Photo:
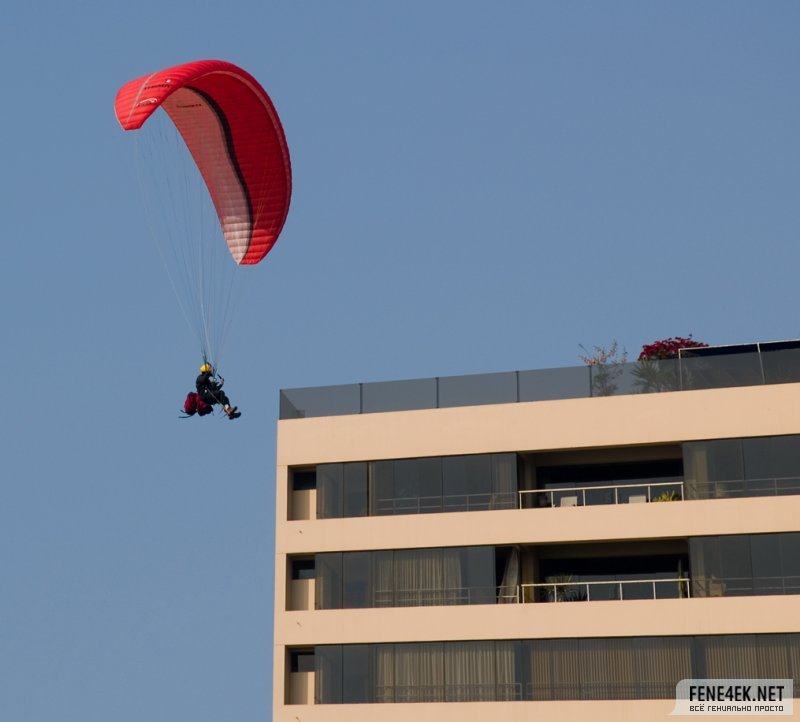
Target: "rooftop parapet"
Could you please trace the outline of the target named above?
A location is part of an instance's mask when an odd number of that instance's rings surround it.
[[[289,389],[280,390],[280,419],[289,419],[482,405],[679,391],[800,382],[800,339],[702,348],[682,349],[676,359],[647,360],[625,363],[453,376]]]

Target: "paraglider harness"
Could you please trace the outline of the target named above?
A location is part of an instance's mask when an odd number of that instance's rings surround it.
[[[188,418],[196,414],[201,417],[213,412],[213,406],[204,401],[200,395],[196,392],[189,392],[186,397],[183,406],[181,418]]]
[[[201,417],[212,413],[213,409],[213,404],[219,404],[221,407],[228,403],[227,396],[221,390],[224,383],[224,378],[215,372],[208,376],[209,383],[201,388],[198,376],[197,391],[189,392],[186,397],[183,406],[181,418],[188,418],[197,415]],[[219,378],[220,382],[212,381],[215,377]]]

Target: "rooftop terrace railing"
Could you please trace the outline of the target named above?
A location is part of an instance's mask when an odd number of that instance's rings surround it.
[[[287,389],[280,392],[280,419],[287,419],[494,404],[651,393],[800,382],[800,341],[750,344],[746,346],[686,350],[680,358],[594,366],[585,366],[354,384],[333,386]]]

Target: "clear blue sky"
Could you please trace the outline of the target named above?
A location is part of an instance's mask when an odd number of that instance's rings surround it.
[[[3,389],[0,531],[0,719],[12,722],[252,722],[270,719],[275,427],[278,388],[576,364],[579,347],[618,339],[632,352],[656,338],[683,333],[716,343],[797,337],[800,188],[799,4],[791,2],[237,2],[174,2],[18,2],[4,9],[0,35],[3,68],[0,197],[5,256],[0,268]],[[118,85],[145,72],[206,56],[230,59],[260,78],[281,112],[293,156],[295,197],[282,239],[249,287],[250,310],[240,315],[226,353],[226,378],[245,414],[238,422],[176,419],[176,410],[193,381],[198,359],[143,221],[130,144],[115,122],[111,105]]]

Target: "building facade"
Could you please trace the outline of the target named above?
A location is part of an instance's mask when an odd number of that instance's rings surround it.
[[[274,672],[274,720],[278,722],[434,720],[641,720],[666,718],[674,704],[675,684],[682,678],[793,678],[800,689],[800,344],[787,342],[694,351],[676,360],[283,391],[278,425]]]

